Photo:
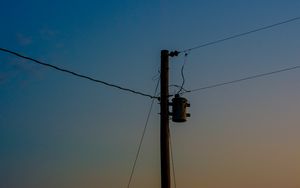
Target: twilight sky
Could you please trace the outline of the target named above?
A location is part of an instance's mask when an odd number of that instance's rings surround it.
[[[277,0],[229,0],[225,1],[207,0],[194,1],[163,0],[139,1],[135,0],[87,1],[30,0],[24,1],[0,1],[0,47],[16,51],[25,55],[102,80],[147,93],[153,94],[160,62],[160,49],[183,50],[204,43],[295,17],[300,16],[300,1],[292,0],[281,1]],[[126,187],[151,100],[147,98],[77,78],[1,52],[0,57],[0,188],[73,188]],[[300,106],[299,69],[280,74],[184,95],[191,103],[190,112],[192,116],[185,124],[170,123],[172,137],[177,187],[202,188],[283,188],[300,188],[300,147]],[[300,34],[300,21],[291,23],[236,39],[193,51],[188,55],[185,68],[186,88],[193,89],[221,82],[293,66],[299,65]],[[159,105],[155,102],[131,187],[151,188],[160,186],[159,137]],[[181,84],[180,68],[184,60],[183,56],[170,59],[170,84]],[[177,88],[170,88],[171,92],[176,92]]]

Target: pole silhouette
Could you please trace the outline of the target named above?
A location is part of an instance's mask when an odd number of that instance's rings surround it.
[[[168,88],[169,82],[169,51],[167,50],[162,50],[161,53],[161,82],[160,87],[161,85],[160,106],[161,112],[160,121],[160,144],[161,166],[161,188],[170,188],[170,157],[169,130],[169,98],[168,100],[169,94],[169,86]]]

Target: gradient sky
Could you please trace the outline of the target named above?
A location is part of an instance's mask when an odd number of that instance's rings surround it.
[[[160,49],[182,50],[193,46],[295,17],[300,16],[300,1],[292,0],[281,1],[241,0],[214,1],[178,0],[125,1],[119,0],[101,1],[36,1],[32,0],[20,1],[11,0],[0,2],[0,46],[40,60],[106,81],[151,94],[153,94],[160,61]],[[46,68],[1,52],[0,57],[0,188],[73,188],[126,187],[151,100],[147,98],[97,84]],[[300,188],[300,146],[300,106],[299,69],[271,76],[184,95],[191,103],[190,111],[192,116],[185,124],[170,123],[176,172],[177,187],[200,188]],[[185,68],[186,88],[191,89],[247,76],[271,71],[300,64],[299,57],[300,43],[299,39],[300,25],[298,21],[191,52],[188,56]],[[155,103],[131,187],[151,188],[160,186],[159,137],[159,104]],[[181,84],[180,69],[184,59],[180,56],[170,60],[170,84]],[[171,92],[177,91],[171,87]]]

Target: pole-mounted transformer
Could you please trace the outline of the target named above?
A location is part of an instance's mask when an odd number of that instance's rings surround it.
[[[189,104],[187,99],[183,97],[179,97],[181,96],[178,94],[176,94],[174,98],[173,97],[171,105],[172,107],[172,113],[170,113],[172,116],[172,121],[175,122],[185,122],[187,117],[190,117],[190,115],[191,114],[187,113],[187,107],[190,107],[190,104]]]

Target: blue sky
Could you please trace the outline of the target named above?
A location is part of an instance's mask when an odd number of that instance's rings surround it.
[[[156,1],[29,1],[4,1],[0,3],[0,17],[2,28],[0,34],[1,46],[43,61],[106,81],[150,94],[154,93],[155,83],[152,78],[158,73],[161,49],[183,50],[197,45],[280,21],[299,16],[300,2],[295,0],[281,1],[192,1],[172,1],[166,0]],[[59,188],[100,187],[126,187],[139,141],[150,105],[150,99],[128,93],[67,75],[6,54],[0,53],[0,187],[13,188],[55,187]],[[297,176],[300,172],[299,159],[299,95],[299,71],[295,70],[273,76],[184,95],[191,103],[190,111],[193,116],[184,124],[170,123],[173,142],[177,187],[231,188],[270,187],[276,188],[283,187],[292,188],[300,186],[300,182]],[[185,68],[186,88],[193,89],[208,85],[292,66],[299,65],[299,44],[300,22],[293,22],[288,24],[191,52],[188,56]],[[160,187],[159,169],[159,105],[155,103],[131,187]],[[181,84],[180,69],[184,59],[180,56],[170,60],[170,84]],[[171,92],[177,91],[172,87]]]

